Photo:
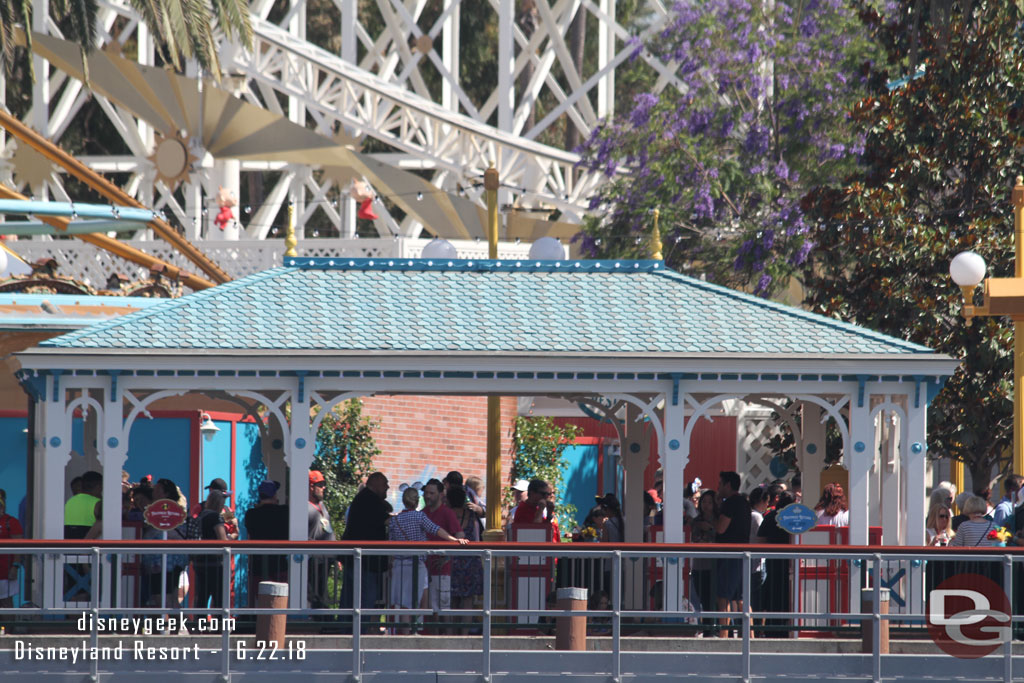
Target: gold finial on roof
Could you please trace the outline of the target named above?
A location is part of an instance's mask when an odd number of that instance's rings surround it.
[[[289,201],[288,208],[288,222],[286,230],[285,244],[286,248],[285,256],[292,257],[298,256],[296,251],[297,241],[295,230],[294,204]]]
[[[651,259],[658,260],[663,260],[663,256],[662,251],[663,247],[660,234],[659,225],[659,221],[660,211],[656,207],[653,211],[653,221],[654,221],[652,233],[649,242],[649,254]]]

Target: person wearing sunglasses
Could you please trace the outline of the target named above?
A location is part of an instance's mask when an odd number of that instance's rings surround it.
[[[950,520],[951,516],[950,508],[941,503],[934,503],[930,508],[926,520],[926,532],[928,539],[927,545],[932,546],[947,546],[953,534],[951,530]]]

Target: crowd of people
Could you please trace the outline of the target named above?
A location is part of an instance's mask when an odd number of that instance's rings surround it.
[[[438,541],[461,544],[481,541],[486,503],[480,495],[482,480],[452,470],[443,479],[401,488],[401,510],[395,511],[388,501],[389,479],[381,472],[372,473],[347,509],[343,541]],[[688,542],[700,544],[791,544],[793,536],[779,524],[778,512],[801,499],[799,478],[762,484],[742,494],[740,474],[724,470],[715,489],[703,488],[699,478],[686,484],[683,520]],[[483,569],[480,558],[410,552],[395,554],[366,552],[361,559],[360,603],[365,609],[382,604],[392,608],[442,610],[474,607],[483,592]],[[926,521],[927,546],[971,547],[1001,545],[1009,535],[1011,544],[1024,545],[1024,477],[1010,474],[1003,482],[1005,496],[992,506],[987,488],[959,495],[947,481],[933,489]],[[161,539],[164,534],[145,523],[142,513],[151,503],[167,499],[188,511],[188,522],[171,533],[170,538],[225,541],[239,538],[239,525],[229,504],[232,493],[223,479],[215,478],[205,487],[206,498],[190,511],[182,490],[170,479],[146,477],[135,485],[124,480],[124,521],[140,522],[142,539]],[[216,609],[224,604],[224,556],[219,554],[152,554],[141,556],[141,604],[177,607],[190,593],[192,606]],[[742,611],[743,561],[702,552],[689,562],[690,600],[697,611]],[[71,481],[72,495],[65,505],[65,538],[82,539],[99,537],[102,525],[102,475],[92,470]],[[341,607],[353,607],[356,563],[321,553],[310,558],[307,580],[310,607],[338,605],[328,591],[339,585]],[[551,540],[561,540],[550,483],[539,480],[514,482],[506,532],[514,525],[549,526]],[[751,609],[761,612],[785,612],[791,609],[791,561],[782,559],[757,560],[751,567]],[[257,487],[258,502],[243,513],[246,537],[256,540],[288,540],[289,509],[278,501],[279,482],[266,480]],[[572,531],[574,541],[622,543],[626,538],[622,504],[613,493],[597,496],[582,525]],[[308,541],[332,541],[336,537],[324,500],[327,481],[321,471],[309,471]],[[814,506],[819,525],[841,527],[849,525],[849,510],[842,485],[829,483]],[[248,558],[250,596],[261,580],[288,581],[288,556],[257,552]],[[607,603],[610,579],[608,563],[597,561],[583,567],[592,590],[592,607]],[[657,475],[654,488],[644,492],[644,534],[662,524],[663,479]],[[5,497],[0,489],[0,539],[23,536],[16,519],[5,513]],[[700,621],[705,634],[730,635],[733,627],[728,619]],[[950,571],[941,561],[929,561],[925,578],[932,587]],[[0,585],[14,573],[10,555],[0,565]],[[778,623],[770,619],[758,623],[758,634],[771,636]],[[0,607],[9,602],[9,592],[0,591]],[[563,573],[582,567],[563,562]],[[332,585],[328,578],[337,570],[341,580]]]

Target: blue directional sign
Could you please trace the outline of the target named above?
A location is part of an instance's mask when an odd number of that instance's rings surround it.
[[[817,513],[812,509],[800,503],[794,503],[781,510],[777,514],[777,522],[780,527],[791,534],[799,535],[809,530],[817,525]]]

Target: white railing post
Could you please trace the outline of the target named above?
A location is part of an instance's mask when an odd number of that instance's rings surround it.
[[[483,574],[482,653],[483,658],[482,667],[482,675],[485,683],[489,683],[491,679],[491,642],[492,620],[491,614],[493,605],[492,600],[492,551],[488,550],[484,552],[483,563]]]

